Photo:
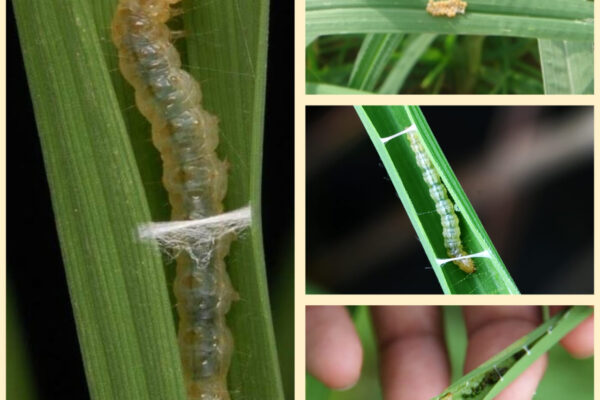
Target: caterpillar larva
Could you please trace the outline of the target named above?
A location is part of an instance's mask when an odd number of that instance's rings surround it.
[[[459,0],[441,0],[439,1],[429,0],[425,10],[430,14],[434,16],[445,16],[451,18],[455,17],[457,13],[458,14],[464,14],[467,6],[467,2]]]
[[[224,212],[222,202],[227,190],[227,164],[219,159],[215,151],[218,144],[218,119],[202,108],[200,86],[191,75],[181,69],[180,56],[171,42],[171,33],[165,22],[175,13],[170,6],[181,0],[120,0],[112,25],[113,40],[119,52],[121,72],[135,89],[136,103],[141,113],[151,122],[153,143],[159,149],[163,163],[163,184],[167,190],[172,208],[172,220],[198,219]],[[233,345],[231,335],[225,323],[225,315],[236,295],[226,274],[224,258],[228,253],[232,236],[230,235],[190,249],[177,257],[177,271],[174,288],[178,303],[179,325],[178,338],[188,398],[199,400],[229,400],[226,381]]]
[[[462,246],[460,235],[461,235],[458,218],[454,211],[454,204],[449,198],[446,189],[425,150],[420,138],[414,130],[407,132],[407,135],[411,148],[415,154],[416,160],[418,165],[422,171],[422,175],[429,188],[429,193],[435,204],[436,210],[441,219],[443,239],[445,247],[449,256],[453,258],[467,255]],[[472,259],[468,258],[453,261],[460,269],[466,273],[471,274],[476,270]]]

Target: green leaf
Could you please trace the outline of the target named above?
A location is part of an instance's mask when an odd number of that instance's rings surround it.
[[[184,15],[187,30],[196,33],[186,39],[188,58],[192,73],[202,84],[205,108],[219,116],[221,136],[219,150],[230,163],[226,209],[234,209],[250,203],[252,210],[252,222],[249,236],[245,234],[233,244],[227,263],[233,286],[240,293],[241,301],[235,302],[227,318],[234,337],[235,347],[229,379],[230,391],[234,398],[253,398],[283,399],[283,392],[270,311],[262,241],[261,208],[262,143],[263,139],[266,71],[268,13],[268,0],[251,3],[229,0],[195,5],[191,12]]]
[[[544,90],[546,94],[593,94],[594,65],[593,42],[589,41],[582,42],[563,40],[539,40],[539,48],[544,84]]]
[[[365,38],[357,57],[348,85],[349,87],[362,90],[373,91],[390,59],[394,51],[402,40],[403,35],[393,34],[368,34]]]
[[[384,94],[395,94],[400,91],[408,75],[419,59],[437,36],[436,34],[429,34],[414,34],[409,36],[408,43],[409,43],[399,59],[392,68],[379,89],[377,93]]]
[[[98,0],[89,3],[95,23],[95,27],[106,65],[110,76],[121,113],[121,117],[126,127],[128,135],[145,191],[147,201],[153,221],[162,221],[170,219],[170,211],[167,194],[161,183],[162,175],[162,164],[159,153],[147,135],[151,128],[149,123],[135,107],[135,96],[130,84],[124,79],[119,69],[119,58],[115,47],[110,36],[112,21],[118,0]],[[167,273],[171,273],[173,268],[169,268]]]
[[[547,39],[576,40],[592,41],[593,37],[593,3],[581,0],[574,1],[556,0],[470,0],[465,15],[451,19],[431,16],[425,10],[426,0],[331,0],[327,1],[306,0],[306,34],[308,43],[318,36],[351,33],[424,33],[529,37]]]
[[[464,358],[468,344],[467,335],[467,331],[462,314],[462,308],[458,306],[442,306],[444,329],[444,337],[448,356],[449,364],[451,368],[451,383],[462,377],[464,369]]]
[[[569,332],[582,322],[586,318],[592,314],[593,308],[585,306],[574,306],[560,312],[534,330],[512,344],[448,387],[441,395],[431,400],[442,400],[451,392],[453,399],[468,396],[474,400],[491,400],[510,384],[541,356],[556,344]]]
[[[444,156],[419,108],[415,106],[388,106],[355,106],[357,111],[390,177],[415,229],[428,258],[444,292],[448,294],[517,294],[518,290],[493,245]],[[457,215],[460,221],[461,239],[467,254],[486,253],[473,259],[477,270],[471,274],[467,274],[452,263],[440,264],[438,260],[447,258],[439,215],[435,211],[435,205],[429,194],[429,188],[422,177],[422,172],[417,165],[415,156],[406,138],[401,136],[384,143],[382,140],[406,129],[413,124],[424,144],[425,149],[456,207],[459,211]]]
[[[307,82],[306,87],[306,93],[309,94],[373,94],[368,92],[356,89],[349,88],[335,85],[320,83]]]
[[[13,0],[49,182],[65,266],[91,397],[97,399],[185,399],[173,319],[173,306],[169,299],[171,284],[165,280],[162,258],[156,246],[141,242],[136,236],[138,225],[154,220],[165,219],[169,212],[164,204],[165,194],[160,184],[160,158],[150,141],[150,127],[133,106],[133,90],[120,76],[116,67],[117,53],[110,40],[110,22],[116,6],[116,0],[81,2]],[[251,229],[234,243],[227,261],[232,281],[242,300],[234,304],[227,318],[236,343],[228,382],[233,398],[283,399],[268,298],[262,245],[260,199],[268,11],[268,0],[245,4],[229,0],[221,3],[184,4],[184,24],[188,37],[177,44],[187,49],[184,63],[202,84],[205,107],[219,116],[222,135],[218,152],[230,162],[230,177],[226,208],[231,209],[250,204],[253,216]]]
[[[135,235],[138,225],[150,219],[143,189],[100,44],[91,11],[87,4],[79,2],[16,0],[14,6],[40,135],[70,292],[91,396],[104,399],[121,398],[142,399],[157,396],[162,398],[183,399],[184,395],[172,316],[159,252],[156,247],[140,242]]]
[[[478,397],[467,397],[480,400],[484,397],[490,399],[518,376],[542,354],[550,349],[550,360],[546,374],[539,386],[537,395],[546,400],[561,400],[566,398],[593,399],[593,358],[585,360],[574,360],[556,343],[592,313],[592,308],[577,306],[559,313],[522,338],[518,340],[465,376],[461,373],[467,344],[466,332],[461,307],[443,307],[446,344],[453,373],[457,372],[459,377],[448,389],[435,399],[441,400],[449,391],[458,394],[452,399],[460,399],[459,393],[472,394],[472,390],[466,387],[473,388],[482,377],[488,376],[490,385],[484,387]],[[344,400],[381,399],[381,386],[377,369],[378,352],[374,329],[369,325],[368,308],[363,306],[357,308],[353,319],[364,347],[364,361],[360,379],[356,386],[346,391],[332,391],[307,373],[307,399],[316,400]],[[501,382],[491,383],[500,377],[495,372],[507,367]],[[529,354],[524,350],[524,346],[528,346]]]
[[[584,0],[469,0],[465,14],[451,18],[430,16],[426,10],[427,0],[306,0],[306,26],[307,46],[320,37],[340,37],[349,34],[390,35],[396,34],[451,35],[465,35],[458,50],[445,49],[443,58],[422,56],[427,44],[415,42],[415,49],[404,49],[399,61],[377,93],[398,93],[410,71],[411,85],[405,91],[424,91],[428,93],[537,93],[541,92],[538,58],[538,52],[529,50],[529,54],[518,54],[511,41],[503,41],[504,45],[499,47],[496,41],[482,47],[484,37],[501,37],[532,38],[540,41],[539,51],[544,71],[546,93],[591,93],[593,89],[593,2]],[[345,67],[352,67],[347,59],[317,51],[307,69],[307,75],[311,78],[319,76],[322,83],[342,84],[347,78]],[[361,76],[360,81],[376,81],[380,76]],[[419,68],[413,71],[416,60],[420,61]],[[480,37],[479,41],[471,41],[470,37]],[[358,61],[353,67],[358,70]],[[490,69],[486,74],[484,66]],[[523,39],[519,43],[528,43]]]

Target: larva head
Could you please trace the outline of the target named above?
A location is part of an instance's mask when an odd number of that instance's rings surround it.
[[[474,263],[472,259],[460,259],[462,260],[457,260],[453,261],[462,271],[468,274],[470,274],[476,271],[476,269]]]
[[[120,8],[123,9],[128,10],[133,14],[144,15],[159,23],[165,23],[171,16],[172,11],[170,7],[173,4],[180,2],[182,0],[120,0]]]

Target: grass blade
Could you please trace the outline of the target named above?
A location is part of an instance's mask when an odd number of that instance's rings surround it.
[[[369,34],[364,39],[356,60],[354,66],[348,85],[349,87],[362,90],[373,91],[376,85],[379,81],[393,53],[402,40],[403,35],[393,34]]]
[[[184,15],[187,30],[197,33],[186,40],[188,57],[187,62],[192,66],[191,71],[202,84],[205,107],[220,117],[221,140],[219,149],[230,163],[229,186],[225,207],[230,210],[250,203],[253,217],[249,235],[245,235],[234,243],[227,259],[228,269],[234,287],[240,294],[242,300],[234,304],[228,316],[228,322],[234,336],[235,348],[229,379],[230,389],[234,398],[256,398],[283,399],[283,391],[270,310],[262,239],[261,208],[262,143],[263,137],[267,58],[268,0],[251,3],[230,0],[225,2],[206,2]]]
[[[356,89],[349,88],[341,86],[322,83],[307,82],[306,87],[306,93],[309,94],[364,94],[373,94],[368,92]]]
[[[162,221],[170,219],[170,211],[167,194],[160,183],[162,178],[162,164],[159,153],[147,135],[151,128],[149,122],[136,110],[134,92],[129,83],[125,81],[119,69],[119,60],[117,52],[110,36],[110,32],[112,21],[118,0],[99,0],[90,3],[97,33],[104,58],[114,89],[115,94],[121,110],[121,117],[126,127],[128,135],[145,191],[151,215],[153,221]],[[171,272],[171,268],[166,271]]]
[[[546,94],[593,94],[593,78],[594,74],[593,65],[593,42],[581,42],[561,40],[539,40],[539,46],[540,56],[544,85],[544,90]]]
[[[593,37],[593,3],[581,0],[575,1],[553,0],[531,0],[518,2],[507,0],[470,0],[465,16],[451,19],[431,17],[425,10],[426,2],[418,0],[379,0],[375,1],[361,0],[330,0],[326,2],[315,0],[309,0],[306,4],[306,36],[311,39],[323,35],[354,33],[425,33],[474,35],[487,35],[542,38],[543,39],[584,40],[591,41]]]
[[[395,94],[400,91],[409,73],[422,55],[438,35],[426,33],[424,34],[413,34],[408,40],[409,43],[403,51],[402,55],[392,68],[378,91],[381,94]]]
[[[477,400],[491,400],[527,369],[532,363],[556,344],[569,332],[573,329],[593,312],[592,308],[585,306],[575,306],[560,312],[531,332],[515,342],[469,373],[453,384],[442,394],[431,400],[443,400],[450,392],[455,397],[467,397]]]
[[[184,398],[174,327],[160,253],[155,247],[139,242],[135,234],[138,225],[150,219],[144,192],[115,95],[88,3],[55,1],[39,2],[27,0],[16,0],[14,4],[40,134],[69,287],[91,396],[104,399]]]
[[[378,107],[356,106],[357,111],[390,177],[416,231],[443,290],[446,294],[515,294],[519,292],[447,162],[419,108],[415,106],[393,107]],[[442,230],[439,216],[434,212],[435,206],[429,195],[429,190],[416,163],[415,156],[405,138],[401,137],[383,144],[382,139],[401,131],[414,124],[433,163],[456,206],[461,211],[457,214],[460,220],[461,238],[467,254],[487,252],[489,258],[474,258],[477,271],[467,275],[451,263],[439,265],[437,260],[447,258],[442,236]]]
[[[344,58],[335,58],[335,53],[318,54],[319,36],[340,37],[350,34],[388,35],[397,34],[449,35],[440,49],[439,42],[422,55],[427,47],[415,42],[416,50],[421,52],[422,57],[417,53],[403,52],[404,60],[400,60],[390,76],[378,93],[397,93],[410,72],[409,84],[405,92],[446,93],[508,93],[521,94],[542,92],[542,82],[539,64],[541,58],[546,93],[593,93],[593,2],[584,0],[470,0],[465,14],[452,18],[434,17],[426,13],[426,0],[306,0],[306,25],[307,45],[315,41],[316,62],[307,65],[308,75],[323,75],[319,82],[341,84],[347,79],[347,69],[353,66]],[[459,49],[452,45],[455,35],[464,35]],[[501,36],[522,38],[519,42],[497,41]],[[419,70],[413,72],[415,61],[420,58]],[[423,77],[423,68],[429,68],[429,74]],[[485,37],[489,37],[484,50],[482,46]],[[539,52],[529,44],[537,45],[539,40]],[[520,52],[521,43],[526,44]],[[462,68],[463,63],[468,69]]]
[[[450,392],[457,395],[452,399],[491,399],[518,376],[543,353],[549,350],[550,362],[545,376],[539,386],[537,395],[547,400],[561,400],[565,398],[593,399],[593,359],[577,360],[567,354],[565,350],[556,345],[561,338],[592,313],[592,308],[576,306],[559,313],[522,338],[516,341],[467,375],[463,377],[462,366],[467,346],[466,330],[460,307],[443,307],[445,328],[444,329],[449,360],[452,365],[453,377],[456,370],[459,378],[434,400],[449,400],[442,397]],[[360,379],[354,387],[346,391],[334,391],[327,388],[307,373],[307,398],[318,400],[357,400],[367,398],[382,399],[377,360],[378,356],[375,333],[368,314],[368,307],[360,306],[356,310],[354,322],[363,345],[365,357]],[[489,386],[482,387],[482,391],[477,397],[468,387],[472,388],[476,385],[475,381],[489,375]],[[499,370],[507,365],[511,366],[503,374],[503,382],[494,382],[500,379],[493,365]],[[525,345],[529,348],[530,354],[526,356]],[[553,334],[548,334],[550,326]]]

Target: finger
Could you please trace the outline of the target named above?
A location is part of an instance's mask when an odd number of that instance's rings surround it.
[[[307,368],[310,373],[330,388],[339,389],[346,388],[355,384],[359,377],[362,363],[362,348],[357,333],[346,309],[340,306],[315,306],[306,308],[306,358]]]
[[[540,311],[538,307],[518,306],[511,307],[497,306],[485,306],[481,307],[465,307],[464,312],[469,341],[465,363],[465,371],[470,371],[502,350],[516,340],[533,330],[541,321]],[[547,359],[545,354],[537,360],[494,399],[499,400],[531,400],[546,368]]]
[[[449,385],[449,370],[443,338],[442,319],[439,307],[427,306],[395,306],[391,307],[372,307],[373,319],[379,342],[381,361],[381,375],[385,400],[424,400],[432,398],[444,390]]]
[[[562,339],[560,343],[573,357],[582,358],[592,356],[594,352],[594,318],[593,315],[586,319]],[[550,308],[552,316],[565,307],[564,306],[554,306]]]

